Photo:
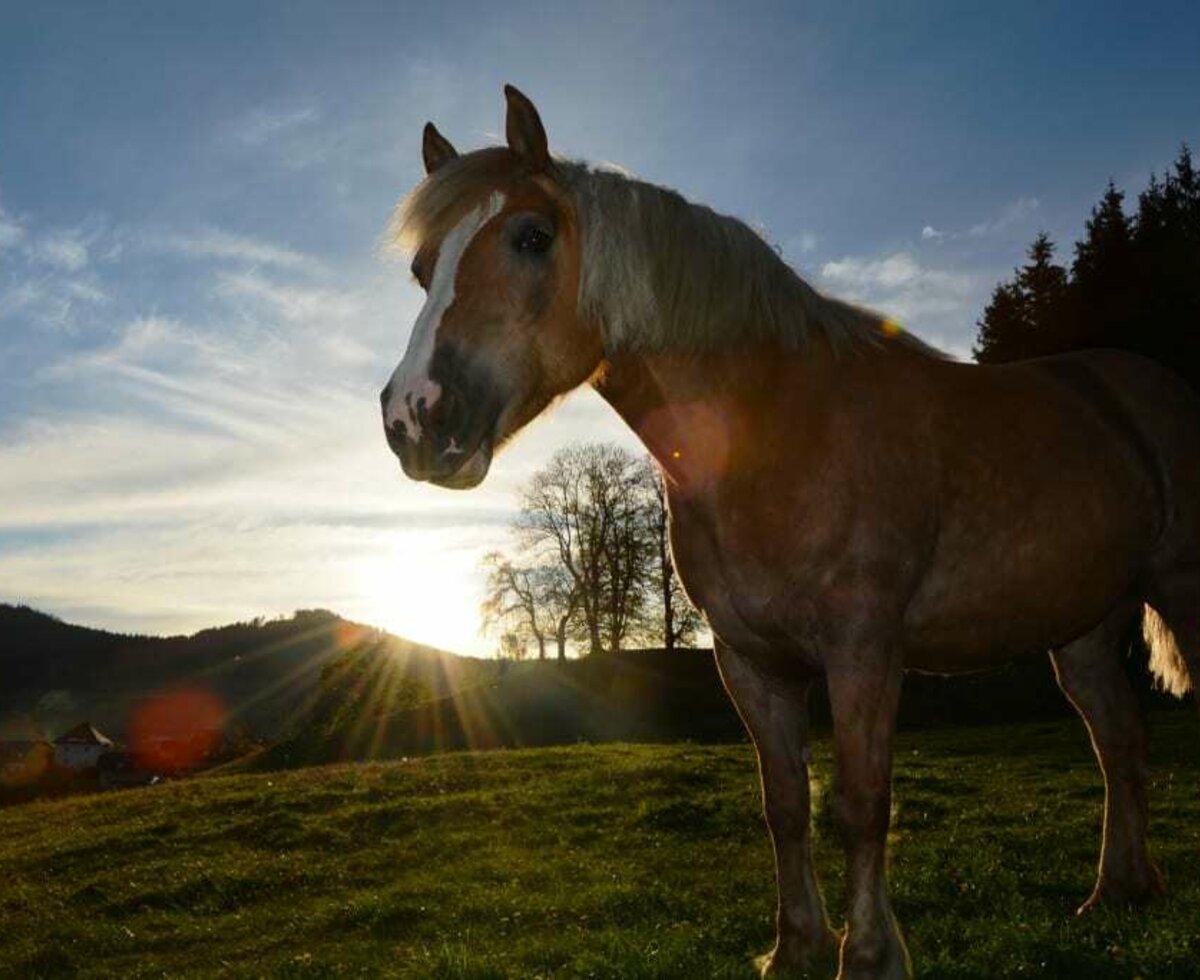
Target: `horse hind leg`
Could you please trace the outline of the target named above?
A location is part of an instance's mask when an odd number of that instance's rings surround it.
[[[1079,912],[1083,914],[1102,902],[1141,902],[1165,893],[1164,879],[1149,855],[1146,839],[1148,816],[1148,762],[1147,739],[1142,711],[1122,666],[1122,644],[1139,613],[1138,605],[1131,603],[1123,605],[1096,629],[1051,655],[1059,685],[1085,721],[1104,778],[1105,796],[1101,854],[1096,885]]]

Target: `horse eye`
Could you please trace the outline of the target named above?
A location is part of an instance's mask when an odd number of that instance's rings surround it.
[[[419,284],[423,284],[422,273],[422,267],[418,259],[414,258],[411,264],[410,269],[412,276],[416,279]]]
[[[526,224],[519,230],[514,243],[517,251],[527,253],[543,253],[548,250],[553,240],[551,233],[536,224]]]

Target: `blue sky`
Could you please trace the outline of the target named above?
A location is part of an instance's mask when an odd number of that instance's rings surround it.
[[[420,178],[419,129],[431,117],[461,149],[496,141],[503,126],[501,84],[513,81],[538,103],[554,148],[571,156],[615,162],[760,227],[804,275],[832,293],[878,306],[927,339],[966,356],[985,299],[1040,229],[1071,243],[1110,177],[1132,194],[1172,161],[1182,141],[1200,147],[1200,8],[1193,4],[704,4],[16,3],[0,0],[0,597],[114,629],[172,632],[320,604],[465,653],[491,649],[477,631],[480,554],[503,543],[516,488],[556,447],[576,438],[628,438],[591,393],[578,394],[498,460],[483,488],[463,495],[405,483],[379,435],[376,393],[401,354],[420,299],[402,264],[380,260],[376,250],[391,205]]]

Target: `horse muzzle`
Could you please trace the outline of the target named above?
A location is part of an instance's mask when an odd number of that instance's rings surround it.
[[[450,489],[466,489],[479,485],[489,470],[495,441],[493,429],[497,414],[493,398],[479,381],[460,374],[413,390],[399,390],[393,380],[380,393],[384,430],[389,447],[398,458],[404,472],[410,479],[427,482]]]

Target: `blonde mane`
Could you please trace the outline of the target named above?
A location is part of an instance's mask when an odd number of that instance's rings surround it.
[[[799,351],[820,338],[836,351],[895,343],[934,356],[944,356],[881,315],[822,294],[802,279],[762,237],[741,221],[690,202],[672,190],[640,181],[615,170],[559,159],[554,161],[555,174],[574,204],[582,226],[579,312],[600,325],[606,349],[707,351],[769,341]],[[399,205],[390,227],[391,240],[412,250],[428,237],[445,234],[483,187],[511,176],[512,154],[499,146],[457,157],[425,180]]]

